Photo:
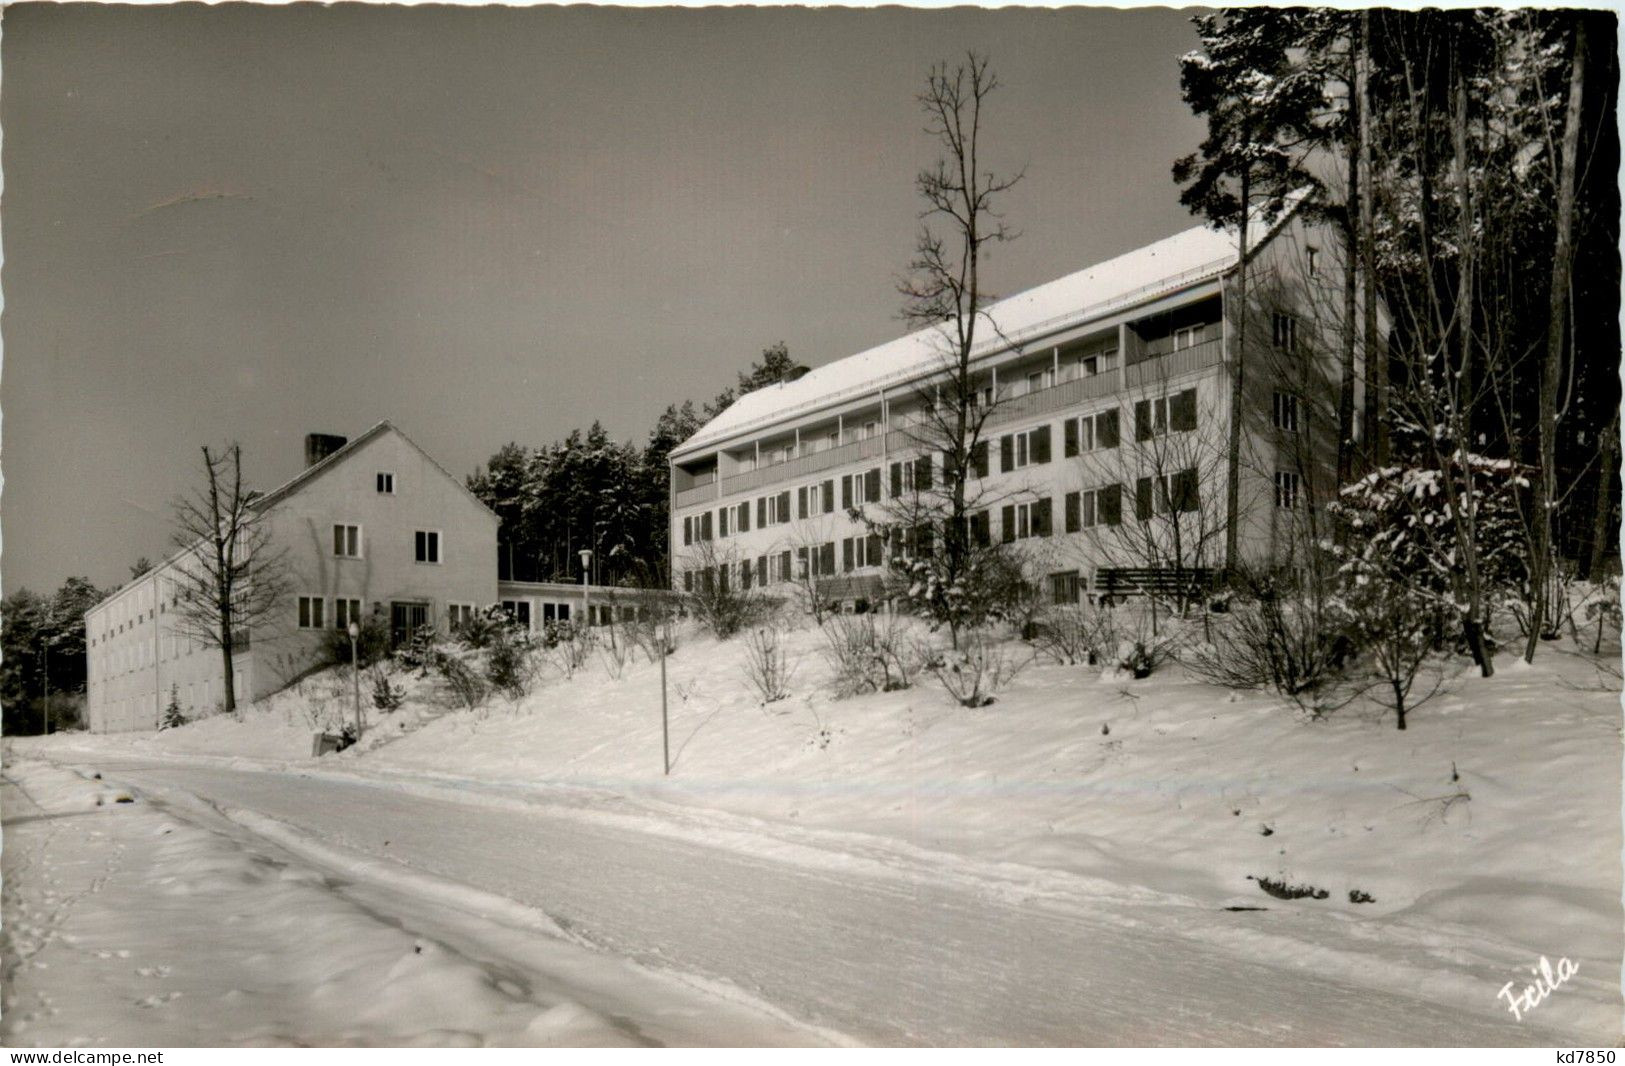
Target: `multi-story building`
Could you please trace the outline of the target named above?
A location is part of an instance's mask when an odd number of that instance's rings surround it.
[[[286,587],[270,617],[237,635],[233,665],[235,696],[245,702],[272,692],[330,659],[335,640],[342,640],[350,622],[378,614],[387,619],[392,642],[401,643],[426,626],[443,632],[483,608],[498,603],[533,630],[555,620],[566,621],[586,603],[589,621],[606,621],[615,593],[581,586],[497,581],[497,516],[434,460],[386,420],[354,439],[314,434],[306,438],[306,468],[284,484],[252,501]],[[220,649],[188,638],[176,612],[186,551],[132,581],[87,612],[87,716],[90,728],[99,732],[155,728],[173,690],[188,718],[224,704],[224,669]]]
[[[1012,543],[1028,561],[1030,576],[1063,603],[1099,591],[1123,592],[1170,570],[1201,574],[1224,566],[1229,523],[1237,521],[1238,562],[1286,552],[1335,483],[1337,398],[1342,384],[1342,251],[1336,233],[1293,212],[1271,223],[1254,220],[1247,272],[1247,345],[1241,346],[1236,232],[1197,227],[989,306],[971,362],[983,420],[970,485],[969,535],[977,541]],[[910,497],[943,483],[943,441],[925,413],[939,398],[947,364],[943,332],[925,329],[746,394],[670,454],[672,578],[680,590],[713,580],[749,586],[820,583],[819,594],[849,602],[877,596],[893,546],[887,537]],[[1233,360],[1243,359],[1240,433],[1230,436]],[[1239,486],[1235,518],[1226,505],[1231,463]]]

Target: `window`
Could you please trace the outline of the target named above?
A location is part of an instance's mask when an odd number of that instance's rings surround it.
[[[360,527],[355,525],[334,524],[333,529],[333,547],[334,555],[340,557],[359,558],[361,553]]]
[[[1319,249],[1311,245],[1305,245],[1306,265],[1306,272],[1308,276],[1313,277],[1318,276],[1318,259]]]
[[[1276,348],[1286,352],[1296,352],[1296,320],[1293,315],[1277,312],[1272,315],[1272,337],[1273,343]]]
[[[1135,503],[1136,519],[1143,522],[1149,520],[1153,513],[1159,514],[1192,512],[1198,509],[1199,500],[1196,473],[1193,467],[1173,474],[1138,478],[1136,485],[1136,498]]]
[[[683,575],[684,581],[684,591],[690,593],[694,592],[694,572],[691,570],[685,570]]]
[[[512,621],[528,630],[530,626],[531,613],[529,600],[505,600],[500,602],[502,609]]]
[[[1298,428],[1298,398],[1293,394],[1277,390],[1273,395],[1273,423],[1276,428],[1288,432],[1296,432]]]
[[[1292,510],[1297,508],[1300,496],[1300,478],[1296,472],[1280,471],[1274,475],[1275,497],[1275,504],[1277,508]]]
[[[1192,347],[1203,342],[1206,324],[1197,324],[1173,330],[1172,339],[1172,349],[1176,351]]]
[[[361,603],[360,599],[351,599],[339,598],[334,600],[334,628],[341,630],[347,630],[352,621],[358,625],[362,622]]]
[[[324,612],[324,599],[320,597],[298,596],[298,628],[305,629],[316,629],[323,628]]]
[[[848,509],[868,503],[880,502],[880,469],[876,468],[859,474],[843,476],[841,482],[842,508]]]
[[[1050,579],[1053,602],[1058,605],[1077,604],[1080,599],[1080,586],[1079,575],[1077,571],[1069,571],[1051,574]]]
[[[1175,394],[1136,401],[1135,407],[1135,436],[1137,441],[1144,441],[1168,432],[1192,430],[1196,428],[1196,390],[1188,389]]]
[[[879,431],[879,426],[877,421],[866,421],[863,426],[862,435],[863,439],[870,439],[876,437]]]
[[[380,494],[394,494],[395,490],[393,473],[387,472],[378,472],[376,475],[376,491]]]
[[[438,531],[420,531],[415,532],[415,561],[421,563],[438,564],[440,560],[440,535]]]
[[[449,603],[448,608],[448,625],[453,631],[473,623],[475,609],[472,604]],[[551,615],[551,605],[548,605],[549,609],[548,613]]]
[[[1050,461],[1050,426],[1043,425],[1021,433],[1000,437],[1001,473],[1035,464],[1042,464]]]
[[[1054,367],[1028,373],[1026,377],[1027,387],[1027,393],[1033,393],[1051,387],[1054,383]]]
[[[1002,512],[1002,536],[1005,543],[1032,537],[1046,537],[1051,535],[1051,519],[1052,501],[1046,498],[1029,503],[1005,505]]]

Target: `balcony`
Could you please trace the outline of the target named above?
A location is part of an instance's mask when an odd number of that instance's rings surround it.
[[[722,479],[722,495],[730,495],[743,492],[866,459],[875,458],[882,454],[882,439],[877,436],[759,468]],[[696,497],[695,502],[712,497]],[[679,506],[685,503],[679,494]]]
[[[708,481],[687,489],[678,490],[675,494],[675,506],[681,508],[711,501],[717,499],[717,488],[714,481]]]
[[[1126,386],[1131,389],[1151,385],[1222,363],[1224,355],[1222,338],[1216,338],[1187,348],[1156,355],[1126,368]]]
[[[1075,406],[1089,400],[1111,395],[1118,390],[1118,376],[1116,369],[1107,371],[1001,401],[986,421],[985,427],[989,428]]]
[[[791,481],[829,469],[887,455],[909,456],[922,450],[917,435],[932,433],[926,426],[893,430],[885,434],[722,478],[719,492],[715,483],[696,484],[675,494],[677,508],[706,504],[725,497]],[[1119,391],[1119,373],[1114,369],[1000,401],[983,426],[988,430],[1010,423],[1080,406],[1088,401],[1111,396]],[[1217,338],[1190,347],[1154,356],[1125,368],[1126,388],[1139,388],[1223,363],[1223,338]]]

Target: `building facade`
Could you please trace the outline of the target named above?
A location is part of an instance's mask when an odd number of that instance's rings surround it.
[[[386,420],[352,441],[315,434],[306,439],[306,468],[289,482],[253,501],[285,579],[285,591],[268,620],[240,634],[233,660],[235,696],[242,703],[270,693],[329,660],[351,621],[381,615],[397,644],[425,626],[444,632],[476,611],[498,603],[532,629],[583,615],[584,600],[589,621],[608,621],[616,592],[573,585],[503,582],[497,580],[497,516],[419,447]],[[92,732],[155,729],[173,691],[187,717],[208,713],[224,704],[224,668],[219,648],[188,639],[176,613],[184,551],[131,582],[87,612],[87,718]]]
[[[975,542],[1009,544],[1056,602],[1075,602],[1094,593],[1130,593],[1163,572],[1210,575],[1224,566],[1229,524],[1235,521],[1239,562],[1279,557],[1315,524],[1336,480],[1336,421],[1344,348],[1342,248],[1336,233],[1293,212],[1272,222],[1252,222],[1245,317],[1237,298],[1237,235],[1201,226],[992,305],[983,317],[973,355],[977,400],[985,415],[973,461],[968,534]],[[815,587],[820,597],[851,603],[877,597],[912,497],[943,484],[943,435],[930,424],[950,357],[942,334],[929,328],[745,395],[671,453],[671,541],[672,577],[679,590],[718,580],[746,587]],[[1243,358],[1240,432],[1231,436],[1232,361]],[[1239,486],[1235,518],[1227,506],[1231,464]],[[1362,356],[1356,353],[1354,408],[1360,409]]]

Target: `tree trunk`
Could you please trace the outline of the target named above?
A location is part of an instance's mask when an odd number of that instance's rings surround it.
[[[1572,235],[1585,58],[1585,22],[1576,22],[1558,183],[1554,246],[1546,348],[1539,389],[1539,482],[1530,565],[1531,579],[1531,617],[1524,658],[1532,663],[1544,623],[1543,615],[1553,553],[1552,528],[1557,470],[1555,453],[1556,401],[1561,375],[1572,251]]]
[[[1233,349],[1230,353],[1230,384],[1226,497],[1226,531],[1225,552],[1226,568],[1232,576],[1236,573],[1239,563],[1238,552],[1240,456],[1242,444],[1243,392],[1244,385],[1243,358],[1246,345],[1248,320],[1247,287],[1246,280],[1250,215],[1250,171],[1245,165],[1241,177],[1241,214],[1238,239],[1237,304],[1238,327]]]
[[[1593,500],[1593,523],[1589,556],[1584,577],[1595,582],[1603,571],[1607,548],[1606,538],[1613,507],[1613,487],[1617,478],[1619,418],[1617,411],[1601,435],[1597,480]]]
[[[1354,429],[1354,399],[1356,372],[1356,350],[1358,278],[1356,263],[1360,240],[1357,220],[1360,216],[1360,172],[1358,104],[1356,102],[1354,120],[1350,125],[1357,135],[1349,146],[1347,165],[1347,192],[1343,215],[1345,245],[1344,252],[1342,364],[1338,408],[1338,461],[1337,474],[1339,486],[1349,483],[1353,477]],[[1357,60],[1355,82],[1359,80]]]
[[[1360,19],[1360,48],[1357,70],[1359,169],[1360,257],[1363,269],[1364,291],[1363,324],[1364,339],[1363,350],[1367,388],[1364,434],[1372,468],[1380,468],[1388,458],[1388,370],[1386,358],[1381,349],[1378,327],[1374,208],[1375,188],[1370,121],[1370,11],[1363,10]]]

